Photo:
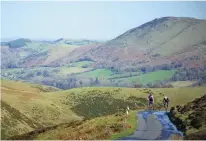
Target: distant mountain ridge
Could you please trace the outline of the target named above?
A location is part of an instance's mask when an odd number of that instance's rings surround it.
[[[119,36],[105,43],[100,43],[94,40],[75,40],[62,38],[49,42],[43,42],[49,44],[61,44],[79,46],[85,46],[84,49],[76,49],[74,50],[66,56],[62,57],[61,55],[56,59],[46,66],[63,65],[71,61],[78,60],[82,58],[88,58],[94,61],[97,67],[110,68],[114,68],[124,70],[124,68],[138,67],[159,65],[171,63],[173,61],[179,61],[188,66],[194,66],[194,61],[189,60],[187,59],[196,56],[201,56],[200,60],[196,60],[197,65],[202,66],[205,61],[205,56],[206,28],[206,20],[201,20],[193,18],[179,17],[165,17],[161,18],[158,18],[127,31]],[[18,48],[32,41],[27,39],[18,39],[13,41],[5,42],[1,45],[9,45],[10,49],[11,47],[15,48],[15,42]],[[38,65],[42,65],[45,63],[35,63],[34,66]],[[92,48],[89,46],[92,44]],[[37,59],[38,61],[38,54]]]
[[[12,41],[1,47],[2,58],[1,65],[1,69],[14,68],[30,68],[32,71],[28,73],[21,72],[15,73],[10,77],[26,80],[36,78],[34,82],[40,82],[43,84],[50,84],[52,87],[58,85],[53,82],[57,80],[62,80],[71,76],[80,81],[84,80],[87,85],[95,85],[91,77],[94,76],[99,77],[101,74],[106,76],[105,78],[101,77],[102,82],[101,85],[117,86],[117,85],[133,87],[136,83],[140,83],[145,86],[152,87],[155,83],[156,87],[161,86],[166,87],[165,83],[168,83],[167,87],[169,87],[169,81],[186,81],[185,84],[198,85],[202,85],[206,81],[205,77],[206,59],[206,20],[195,19],[193,18],[169,17],[164,17],[162,18],[155,19],[137,27],[127,31],[119,36],[107,42],[100,42],[93,40],[77,40],[61,38],[47,42],[48,41],[38,41],[22,39]],[[50,71],[50,75],[45,74],[40,72],[35,74],[36,70],[34,68],[44,70],[47,66]],[[10,70],[5,70],[4,77],[8,78],[7,73]],[[87,71],[90,76],[84,75],[77,75],[80,73],[86,73]],[[67,86],[59,85],[58,88],[62,87],[67,88]],[[142,80],[153,80],[143,82]],[[95,81],[100,85],[99,80]],[[158,74],[161,78],[156,78]],[[150,79],[150,76],[154,77],[154,79]],[[75,87],[78,85],[72,85],[71,87]],[[47,78],[47,81],[43,81]]]

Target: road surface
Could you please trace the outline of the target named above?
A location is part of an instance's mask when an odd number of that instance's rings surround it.
[[[182,133],[179,131],[177,129],[171,122],[168,117],[165,111],[143,111],[142,112],[138,112],[136,116],[137,116],[137,127],[133,134],[127,137],[121,138],[121,140],[161,140],[174,139],[172,140],[182,139],[183,137]]]

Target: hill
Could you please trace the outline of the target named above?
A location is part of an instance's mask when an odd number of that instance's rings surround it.
[[[148,66],[153,66],[165,64],[169,64],[174,61],[182,62],[184,66],[198,65],[200,66],[204,65],[205,59],[205,53],[204,55],[206,44],[205,45],[206,37],[206,20],[200,20],[192,18],[166,17],[162,17],[164,18],[155,19],[138,27],[132,29],[124,33],[113,40],[109,41],[102,45],[85,53],[85,57],[86,56],[97,62],[105,67],[113,67],[117,69],[125,69],[133,66],[137,67]],[[197,59],[189,59],[195,56],[201,56]]]
[[[22,39],[18,39],[7,42],[1,42],[2,47],[3,46],[7,46],[7,45],[11,48],[18,48],[22,47],[26,45],[26,43],[30,43],[32,41],[28,39],[20,38]]]
[[[29,132],[39,128],[55,125],[53,124],[59,124],[65,122],[70,122],[73,120],[80,120],[81,118],[71,111],[68,107],[59,105],[45,97],[44,94],[50,91],[56,91],[56,89],[43,86],[34,85],[25,83],[2,80],[1,83],[1,139],[7,139],[12,136]]]
[[[147,104],[146,99],[149,92],[154,93],[156,99],[156,103],[155,107],[159,109],[161,105],[163,95],[167,95],[171,100],[171,106],[180,105],[184,104],[194,99],[203,95],[206,90],[205,87],[187,88],[170,88],[148,89],[122,88],[104,87],[100,87],[90,88],[88,87],[71,89],[62,91],[50,88],[46,88],[38,87],[35,85],[21,82],[17,82],[2,80],[1,85],[1,106],[1,113],[2,118],[1,131],[2,131],[1,138],[3,139],[7,139],[15,135],[25,134],[25,133],[50,127],[65,123],[69,123],[73,121],[89,120],[98,117],[102,117],[111,115],[120,112],[124,112],[126,107],[128,106],[132,109],[140,109],[144,108]]]
[[[93,44],[94,45],[98,45],[98,41],[86,40],[73,40],[63,39],[63,38],[53,42],[38,41],[28,40],[30,39],[25,39],[21,38],[23,39],[17,39],[12,41],[6,42],[1,42],[1,53],[3,54],[2,67],[3,68],[8,68],[25,67],[29,67],[36,66],[34,67],[41,66],[52,66],[53,62],[61,59],[68,55],[75,49],[79,47],[82,47]]]
[[[181,131],[183,131],[185,135],[185,139],[190,140],[205,140],[206,138],[206,113],[204,112],[202,112],[206,110],[206,102],[205,104],[206,99],[206,95],[203,96],[194,100],[193,101],[181,106],[179,105],[175,106],[177,107],[172,107],[169,114],[171,119]]]

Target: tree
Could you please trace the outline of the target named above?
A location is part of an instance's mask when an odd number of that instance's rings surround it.
[[[97,77],[96,77],[95,82],[96,86],[98,84],[100,84],[100,83]]]
[[[38,76],[39,76],[43,73],[41,71],[37,71],[36,74]]]
[[[34,74],[31,72],[27,74],[26,77],[34,77]]]
[[[135,83],[134,88],[142,88],[144,86],[141,84],[136,84]]]
[[[46,77],[50,76],[49,75],[49,72],[46,70],[43,71],[43,76]]]
[[[82,85],[83,87],[83,83],[81,79],[79,83],[81,87]]]

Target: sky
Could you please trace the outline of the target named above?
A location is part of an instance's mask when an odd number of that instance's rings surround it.
[[[148,2],[132,1],[128,2],[124,1],[116,1],[110,2],[106,1],[102,2],[94,1],[89,2],[83,1],[74,2],[70,1],[60,1],[62,2],[54,1],[1,1],[1,38],[18,38],[43,39],[56,39],[60,38],[81,39],[108,40],[116,37],[130,29],[141,25],[154,19],[168,16],[183,17],[192,17],[200,19],[206,19],[206,2],[191,2],[187,1],[181,2],[160,2]]]

